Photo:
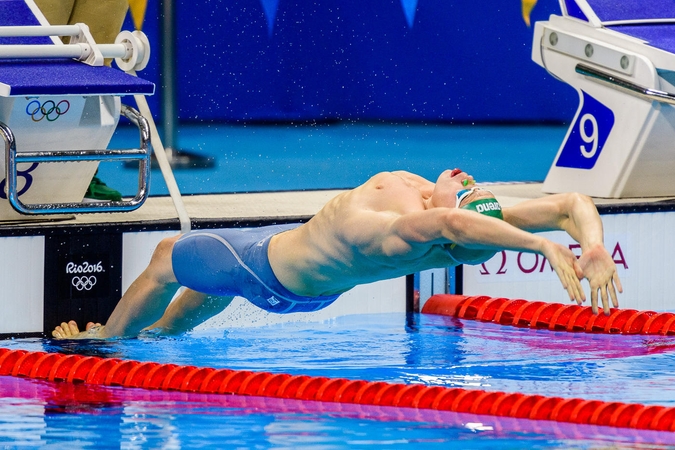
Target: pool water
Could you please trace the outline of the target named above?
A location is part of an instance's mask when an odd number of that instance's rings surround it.
[[[543,181],[567,130],[563,125],[496,125],[400,124],[340,121],[335,123],[312,124],[237,125],[221,124],[181,126],[178,131],[180,149],[213,159],[215,165],[210,168],[174,171],[176,179],[182,194],[192,194],[352,188],[364,182],[371,176],[381,171],[408,170],[434,181],[443,170],[460,167],[482,182]],[[122,163],[102,163],[99,167],[99,178],[127,196],[136,194],[138,183],[137,168],[128,168]],[[135,127],[118,127],[109,148],[128,148],[138,146],[138,133]],[[150,195],[167,195],[168,191],[160,172],[153,170],[150,184]]]
[[[321,323],[296,323],[255,328],[203,330],[172,338],[143,337],[138,339],[103,342],[62,342],[34,339],[4,341],[5,348],[87,354],[165,363],[383,381],[427,384],[545,395],[675,406],[675,382],[670,369],[675,361],[675,340],[667,337],[573,334],[524,329],[429,315],[380,314],[342,317]],[[675,434],[649,432],[408,409],[334,404],[249,397],[208,395],[85,386],[1,377],[0,382],[0,444],[46,446],[75,441],[79,447],[97,446],[155,448],[237,447],[242,448],[350,448],[415,444],[425,448],[581,448],[657,446],[675,445]]]

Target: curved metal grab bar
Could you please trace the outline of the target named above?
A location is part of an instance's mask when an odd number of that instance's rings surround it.
[[[150,152],[149,148],[150,134],[148,122],[137,110],[123,104],[120,112],[139,128],[140,136],[140,148],[114,150],[108,149],[98,150],[42,151],[17,152],[13,133],[8,126],[0,122],[0,136],[5,140],[5,152],[7,195],[8,200],[14,209],[20,213],[29,215],[44,214],[67,214],[128,212],[139,208],[147,200],[150,172]],[[135,160],[139,161],[139,169],[138,190],[133,199],[126,201],[104,201],[84,203],[63,203],[25,204],[19,199],[17,181],[17,163],[47,163],[74,161],[122,161]]]
[[[645,99],[675,105],[675,94],[659,90],[647,88],[643,86],[636,84],[621,78],[583,64],[578,64],[575,68],[576,72],[589,78],[594,81],[607,85],[615,89],[634,94]]]

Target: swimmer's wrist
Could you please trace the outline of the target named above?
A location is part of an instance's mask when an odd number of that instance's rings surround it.
[[[547,239],[540,236],[536,236],[534,237],[538,239],[535,250],[534,248],[533,251],[544,256],[547,256],[547,248],[549,244],[553,244],[553,242]]]
[[[597,248],[601,248],[604,249],[604,243],[602,239],[598,240],[597,239],[594,239],[590,240],[584,240],[579,243],[581,248],[582,253],[584,253],[593,250]]]

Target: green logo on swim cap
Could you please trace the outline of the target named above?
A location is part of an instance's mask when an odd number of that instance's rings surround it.
[[[483,198],[469,203],[461,207],[461,209],[466,209],[475,211],[479,213],[503,220],[503,217],[500,204],[496,199],[492,198]]]

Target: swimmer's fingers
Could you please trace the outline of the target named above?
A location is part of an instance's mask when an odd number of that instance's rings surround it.
[[[579,277],[577,275],[576,261],[573,261],[570,267],[566,267],[565,274],[567,278],[567,282],[570,289],[568,289],[572,298],[571,299],[577,302],[580,306],[584,300],[585,302],[585,294],[581,285]]]
[[[608,287],[604,286],[599,289],[600,291],[603,309],[604,314],[606,315],[610,315],[610,309],[609,300]]]
[[[599,290],[603,307],[603,311],[605,315],[610,315],[610,300],[613,307],[618,309],[619,305],[617,291],[623,292],[623,290],[618,276],[615,271],[611,278],[605,283],[598,286],[590,285],[593,292]]]
[[[616,294],[610,282],[608,285],[603,285],[591,284],[591,304],[593,313],[598,314],[600,303],[601,303],[604,315],[610,315],[610,306],[609,301],[612,297],[612,303],[618,306],[618,300],[616,300]]]
[[[622,282],[621,284],[620,277],[617,275],[619,274],[615,272],[613,276],[613,278],[614,282],[617,287],[619,292],[622,293],[623,293]]]
[[[578,279],[574,270],[562,270],[557,271],[563,287],[568,293],[570,301],[576,301],[580,306],[584,300],[585,302],[585,295],[581,286],[579,279]]]
[[[574,289],[574,297],[578,305],[581,305],[586,299],[585,294],[581,285],[579,278],[577,278],[575,272],[570,275],[570,282]]]
[[[614,284],[611,281],[608,286],[609,294],[612,301],[612,304],[614,308],[618,308],[619,306],[618,298]]]
[[[622,294],[623,290],[618,274],[615,271],[612,276],[607,283],[606,289],[612,302],[612,307],[616,308],[620,307],[619,306],[617,291]]]
[[[598,314],[598,289],[597,289],[592,286],[591,289],[591,305],[593,314]]]
[[[581,281],[584,277],[583,272],[577,260],[573,260],[574,281],[579,293],[579,297],[580,301],[576,302],[581,306],[586,300],[586,295],[584,290],[581,284]]]
[[[619,273],[615,272],[614,273],[612,277],[613,282],[619,292],[619,293],[623,293],[623,290],[619,275],[617,274]]]
[[[576,257],[568,248],[544,239],[542,243],[541,251],[544,256],[549,262],[551,266],[555,271],[565,290],[566,289],[571,300],[575,301],[580,305],[585,299],[585,295],[578,276],[579,269]]]
[[[548,260],[559,279],[563,287],[567,292],[571,301],[575,301],[580,305],[586,298],[579,279],[575,265],[575,257],[567,248],[566,250],[570,254],[566,257],[563,250],[562,256],[560,250],[564,248],[553,243],[549,243],[545,248],[544,255]]]

